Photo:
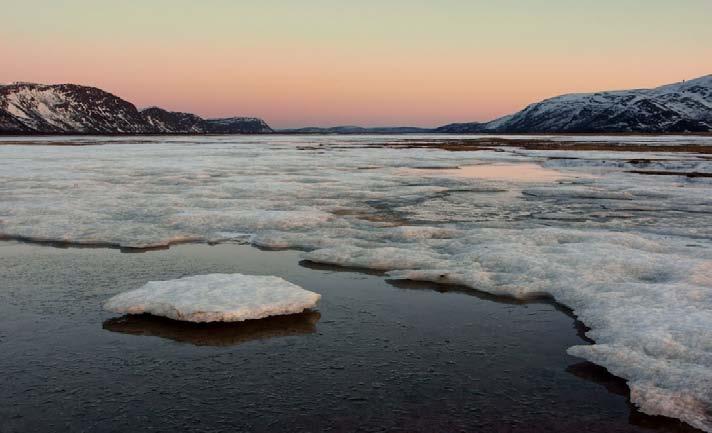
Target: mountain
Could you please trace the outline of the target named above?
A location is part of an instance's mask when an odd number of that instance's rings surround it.
[[[279,130],[276,132],[287,134],[339,134],[344,135],[367,134],[400,134],[423,133],[432,132],[432,129],[415,127],[370,127],[370,128],[355,126],[339,126],[335,127],[309,127],[290,129],[285,129]]]
[[[225,119],[204,119],[194,114],[168,111],[157,107],[148,108],[140,111],[131,103],[98,88],[69,84],[49,85],[30,83],[15,83],[0,86],[0,134],[187,134],[260,134],[274,132],[262,119],[236,117]]]
[[[199,134],[267,134],[275,132],[262,119],[245,117],[236,117],[213,119],[204,119],[196,115],[190,113],[172,112],[156,107],[150,107],[141,111],[144,118],[158,133]]]
[[[70,84],[48,85],[25,83],[16,83],[0,87],[0,119],[6,119],[0,124],[2,132],[80,133],[115,133],[138,134],[153,132],[134,105],[100,89]]]
[[[423,133],[599,133],[634,132],[649,133],[712,132],[712,74],[696,79],[654,88],[564,95],[551,98],[530,105],[521,111],[489,122],[455,123],[432,129],[412,127],[381,127],[367,128],[355,126],[315,127],[278,130],[285,134],[400,134]],[[140,111],[131,103],[97,88],[70,84],[50,85],[27,83],[16,83],[8,85],[0,85],[0,134],[262,134],[275,133],[262,119],[247,117],[234,117],[215,119],[204,119],[194,114],[168,111],[157,107],[146,108]]]
[[[158,107],[151,107],[141,110],[144,120],[155,130],[160,133],[194,133],[198,134],[205,133],[204,123],[204,119],[191,113],[175,112],[168,111]]]
[[[520,112],[486,123],[447,124],[433,131],[441,133],[556,133],[642,132],[648,133],[683,132],[712,132],[712,74],[692,80],[663,86],[652,89],[643,89],[562,95],[530,105]]]
[[[203,122],[207,133],[216,134],[263,134],[274,133],[274,130],[268,126],[266,122],[259,118],[237,117],[229,117],[231,118],[208,119]]]

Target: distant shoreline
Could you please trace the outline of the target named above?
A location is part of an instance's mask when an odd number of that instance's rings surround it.
[[[542,151],[588,151],[633,152],[645,153],[651,152],[688,153],[702,154],[701,158],[711,158],[712,152],[712,140],[697,141],[693,139],[712,137],[712,133],[698,134],[639,134],[629,133],[607,134],[449,134],[430,134],[374,134],[369,136],[393,138],[372,142],[364,141],[353,144],[353,147],[370,148],[380,148],[387,147],[403,149],[415,148],[439,149],[453,152],[496,150],[503,148],[517,148]],[[45,134],[47,135],[0,136],[0,145],[73,147],[94,146],[125,143],[121,138],[134,138],[138,141],[130,144],[154,144],[171,137],[180,138],[227,137],[231,134],[151,134],[137,135],[119,134],[109,135]],[[298,137],[298,134],[232,134],[235,137],[256,136]],[[612,138],[639,137],[644,140],[596,140],[595,137]],[[658,137],[682,137],[678,142],[670,142],[654,141]],[[86,139],[91,137],[102,138],[110,137],[118,139],[115,141],[94,142]],[[33,137],[57,138],[57,140],[32,140]],[[322,135],[310,134],[302,137],[316,137]],[[344,137],[344,135],[329,134],[334,137]],[[79,140],[66,140],[75,136]],[[369,137],[365,133],[360,137]],[[584,139],[592,136],[595,139]],[[645,139],[652,140],[645,143]],[[25,137],[29,139],[18,140]]]
[[[282,134],[287,135],[333,135],[494,134],[598,134],[712,134],[712,74],[695,79],[649,89],[562,95],[536,102],[517,112],[486,122],[451,123],[433,127],[403,126],[378,126],[366,127],[354,125],[312,126],[274,129],[259,117],[243,117],[204,118],[192,113],[169,111],[155,106],[139,110],[134,104],[99,88],[70,84],[53,85],[22,83],[0,86],[0,135],[187,135],[239,134],[244,135]]]
[[[50,137],[54,136],[61,137],[78,136],[87,137],[91,136],[102,137],[168,137],[172,136],[187,137],[234,136],[396,136],[415,136],[422,135],[445,136],[451,135],[464,136],[487,136],[491,137],[510,136],[603,136],[643,136],[647,137],[690,136],[696,136],[705,137],[712,136],[712,132],[530,132],[514,132],[510,133],[500,132],[460,133],[434,132],[435,131],[418,132],[389,133],[385,132],[339,133],[332,132],[328,133],[302,133],[282,132],[278,130],[273,133],[213,133],[209,134],[197,133],[110,133],[55,132],[51,133],[34,132],[28,133],[0,132],[0,138],[5,137]]]

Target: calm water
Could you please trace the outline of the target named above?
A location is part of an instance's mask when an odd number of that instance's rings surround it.
[[[6,242],[0,244],[0,432],[176,432],[375,431],[596,432],[691,431],[677,421],[640,414],[628,405],[626,383],[605,373],[604,369],[565,354],[566,348],[583,342],[576,324],[565,310],[550,302],[518,303],[468,290],[445,290],[432,284],[391,283],[379,275],[332,269],[300,262],[296,251],[263,251],[240,245],[186,245],[140,254],[125,254],[113,249],[64,249]],[[197,327],[144,317],[120,318],[101,310],[101,303],[113,294],[140,286],[146,282],[214,272],[274,274],[324,295],[317,310],[293,317],[240,324]]]

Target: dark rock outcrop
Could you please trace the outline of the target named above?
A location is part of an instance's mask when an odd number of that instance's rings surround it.
[[[205,132],[213,134],[264,134],[275,133],[262,119],[245,117],[231,117],[229,118],[210,119],[204,120],[203,125]]]
[[[205,132],[203,122],[205,121],[200,117],[191,113],[175,112],[168,111],[158,107],[151,107],[142,110],[141,112],[145,120],[153,129],[159,133],[177,133],[182,134],[191,133],[200,134]]]

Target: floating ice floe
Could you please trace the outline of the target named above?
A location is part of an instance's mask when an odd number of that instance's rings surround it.
[[[276,276],[261,276],[237,274],[210,274],[182,278],[174,280],[149,282],[141,288],[118,294],[104,303],[104,309],[117,313],[128,314],[141,314],[146,313],[182,321],[199,322],[233,322],[264,318],[270,316],[300,313],[306,309],[314,307],[320,298],[319,294],[309,291]]]

